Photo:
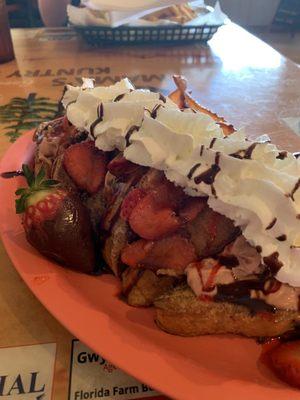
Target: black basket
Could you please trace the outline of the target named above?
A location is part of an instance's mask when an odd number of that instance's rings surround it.
[[[198,42],[206,42],[211,39],[213,35],[221,25],[186,26],[172,25],[167,25],[163,26],[123,26],[115,28],[98,26],[88,26],[84,27],[80,26],[74,26],[74,28],[83,38],[89,45],[96,46],[119,45],[172,44],[178,44]]]

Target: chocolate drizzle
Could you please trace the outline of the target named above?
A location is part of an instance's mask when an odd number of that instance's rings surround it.
[[[124,93],[120,94],[114,98],[116,99],[113,100],[113,102],[117,102],[121,100],[125,95],[127,93]]]
[[[273,228],[273,227],[277,221],[277,218],[274,218],[270,223],[265,229],[265,230],[269,230]]]
[[[261,253],[262,251],[262,247],[259,245],[258,245],[255,247],[258,253]]]
[[[283,234],[277,237],[275,238],[279,241],[286,241],[287,237],[285,234]]]
[[[72,100],[74,101],[71,101],[67,104],[66,109],[67,110],[70,105],[76,103],[76,100]]]
[[[103,116],[104,112],[103,103],[101,103],[97,108],[97,116],[98,116],[96,120],[92,123],[90,127],[90,131],[91,135],[95,138],[94,133],[94,131],[97,125],[103,120]]]
[[[266,311],[272,313],[276,311],[276,307],[273,306],[260,299],[251,298],[251,290],[260,290],[264,292],[265,279],[263,276],[262,279],[256,280],[247,280],[237,281],[229,284],[223,285],[217,285],[217,293],[214,299],[217,301],[225,301],[240,305],[246,306],[254,314],[261,311]]]
[[[190,179],[191,179],[194,173],[201,165],[201,163],[198,163],[194,165],[190,170],[187,176],[189,180]]]
[[[277,292],[280,288],[282,284],[282,283],[278,281],[278,280],[273,277],[265,282],[263,290],[263,293],[266,295]]]
[[[251,159],[252,155],[253,152],[258,143],[254,142],[248,148],[244,150],[238,150],[237,152],[230,154],[230,156],[235,158],[242,159]]]
[[[22,170],[18,170],[14,171],[10,171],[4,172],[0,174],[1,178],[8,179],[19,176],[24,176],[24,174]]]
[[[79,131],[75,136],[70,139],[72,145],[73,144],[79,143],[87,139],[88,135],[88,132],[86,131]]]
[[[166,98],[163,94],[159,93],[159,100],[160,100],[164,103],[166,103]]]
[[[286,158],[288,154],[287,151],[280,151],[277,156],[276,159],[280,159],[282,160]]]
[[[218,138],[213,138],[210,143],[209,148],[210,149],[212,149],[217,139]]]
[[[213,184],[211,184],[211,193],[216,199],[217,197],[217,196],[215,188]]]
[[[219,263],[229,269],[236,267],[239,265],[239,262],[236,256],[232,255],[229,255],[225,256],[220,256],[218,257]]]
[[[126,144],[126,146],[129,146],[130,142],[129,143],[132,134],[136,131],[137,131],[141,128],[139,126],[135,125],[134,125],[130,127],[125,136]]]
[[[229,154],[229,156],[239,159],[243,159],[244,158],[243,153],[244,155],[244,151],[242,150],[238,150],[237,152]]]
[[[204,149],[204,145],[201,145],[200,150],[200,156],[204,155],[203,154]]]
[[[299,188],[300,186],[300,178],[299,178],[290,194],[286,196],[289,197],[294,201],[295,201],[294,196],[294,195]]]
[[[283,265],[283,263],[278,260],[279,254],[278,252],[274,252],[270,255],[265,257],[263,257],[263,261],[267,267],[268,267],[272,274],[276,274],[280,269]]]
[[[199,184],[202,182],[209,185],[213,184],[216,176],[219,173],[220,169],[219,165],[220,153],[218,152],[217,151],[215,159],[215,163],[211,165],[211,167],[207,170],[203,172],[194,178],[194,182],[197,184]]]
[[[252,155],[252,154],[254,150],[257,145],[257,143],[252,143],[251,146],[248,147],[245,151],[244,159],[251,159]]]
[[[160,107],[162,107],[162,105],[160,104],[156,104],[158,105],[155,105],[151,113],[150,114],[151,118],[156,119],[157,115],[157,113]]]

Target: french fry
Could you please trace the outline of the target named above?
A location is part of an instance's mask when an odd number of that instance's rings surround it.
[[[149,21],[158,21],[162,19],[167,20],[168,20],[182,24],[187,22],[193,19],[198,15],[197,11],[193,10],[189,5],[185,4],[186,5],[174,5],[154,12],[145,16],[144,19],[148,20]]]

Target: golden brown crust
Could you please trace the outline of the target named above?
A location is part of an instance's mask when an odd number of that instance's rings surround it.
[[[76,185],[66,171],[63,164],[64,155],[63,153],[58,156],[57,156],[52,165],[50,176],[50,178],[59,181],[68,191],[73,192],[78,192]]]
[[[163,295],[154,302],[156,309],[156,322],[159,327],[169,333],[184,336],[193,336],[209,334],[219,334],[230,333],[252,337],[270,337],[277,336],[294,329],[296,320],[300,320],[298,312],[280,310],[274,313],[259,313],[253,314],[244,306],[223,302],[208,302],[199,300],[188,286],[179,286],[172,291]]]
[[[129,305],[136,306],[148,306],[152,305],[155,299],[168,291],[173,288],[176,278],[169,276],[157,276],[153,271],[147,270],[141,270],[129,268],[122,274],[122,286],[123,292],[127,297],[127,301]],[[132,280],[132,282],[128,281]]]
[[[109,236],[104,242],[102,249],[102,255],[105,262],[109,266],[116,276],[120,276],[120,265],[121,267],[120,259],[120,255],[123,248],[127,245],[128,241],[129,231],[129,227],[127,222],[120,218],[118,218],[112,228]]]

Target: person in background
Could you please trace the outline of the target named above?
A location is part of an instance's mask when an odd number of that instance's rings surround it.
[[[74,0],[76,1],[66,0],[38,0],[38,5],[41,16],[43,22],[46,27],[54,27],[65,26],[67,19],[67,15],[66,8],[68,4],[79,5],[80,1]]]

